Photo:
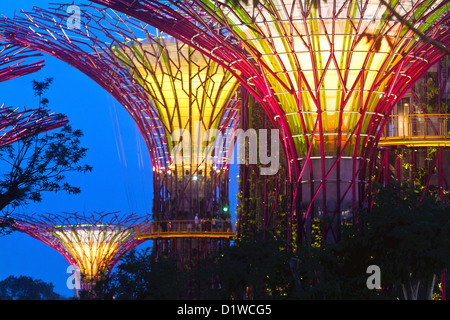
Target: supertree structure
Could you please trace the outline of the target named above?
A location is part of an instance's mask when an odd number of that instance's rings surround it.
[[[116,48],[124,63],[130,68],[141,85],[146,88],[153,105],[156,109],[166,131],[167,158],[159,159],[154,170],[155,187],[154,208],[154,217],[155,223],[147,228],[147,236],[155,239],[155,248],[159,251],[176,252],[181,261],[189,261],[219,249],[227,239],[222,232],[225,222],[219,222],[229,216],[228,179],[228,169],[238,102],[234,97],[238,84],[235,78],[216,63],[183,43],[171,37],[158,36],[147,38],[131,45]],[[166,239],[159,239],[166,230]],[[158,235],[152,236],[155,231]],[[175,145],[172,140],[179,143]]]
[[[194,0],[143,0],[130,2],[125,0],[93,0],[98,3],[129,14],[176,37],[218,61],[236,75],[243,85],[259,102],[276,126],[280,129],[285,153],[289,162],[290,180],[294,187],[291,216],[292,226],[296,231],[287,231],[288,242],[303,240],[313,219],[326,216],[331,222],[322,231],[324,239],[339,240],[339,234],[332,226],[341,223],[343,214],[348,213],[351,217],[353,208],[363,206],[368,187],[368,178],[372,173],[378,140],[392,108],[422,74],[445,54],[434,42],[438,42],[446,46],[450,40],[448,29],[448,1],[397,1],[388,7],[380,1],[365,0],[361,1],[295,1],[248,1]],[[424,36],[432,41],[423,41]]]
[[[142,217],[134,214],[128,214],[122,215],[116,212],[106,213],[73,213],[32,215],[20,214],[15,214],[13,218],[15,222],[13,227],[17,230],[30,236],[57,250],[80,274],[80,289],[90,293],[95,283],[108,277],[113,268],[121,258],[125,254],[143,242],[143,240],[137,240],[135,232],[137,223],[142,222]]]
[[[5,19],[0,22],[4,31],[1,37],[9,43],[48,53],[72,65],[88,75],[114,96],[128,110],[140,129],[148,146],[153,166],[154,188],[154,221],[149,225],[139,228],[138,237],[154,239],[156,251],[174,253],[183,261],[190,261],[228,244],[230,238],[234,235],[232,222],[225,219],[229,217],[228,182],[228,173],[239,102],[236,98],[238,81],[217,63],[172,37],[150,34],[156,31],[135,19],[122,16],[112,10],[88,5],[81,10],[82,29],[64,30],[65,24],[69,15],[62,6],[49,11],[35,8],[33,12],[24,13],[25,18]]]
[[[0,82],[6,81],[14,78],[28,74],[33,73],[39,70],[43,67],[43,60],[31,63],[25,64],[24,63],[27,59],[34,58],[42,55],[38,53],[22,47],[13,47],[15,46],[0,43]]]

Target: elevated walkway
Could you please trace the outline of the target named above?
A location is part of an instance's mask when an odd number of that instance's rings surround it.
[[[155,221],[145,224],[140,224],[136,226],[136,239],[142,239],[174,238],[189,237],[221,238],[233,238],[236,236],[235,223],[234,221],[226,220],[217,220],[214,219],[210,220],[200,220],[196,221],[192,220],[175,220]]]
[[[450,146],[450,114],[410,114],[408,115],[392,115],[389,117],[389,121],[379,142],[378,146],[404,145],[409,147],[420,146]]]

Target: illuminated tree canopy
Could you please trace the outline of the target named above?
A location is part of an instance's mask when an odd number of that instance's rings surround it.
[[[23,214],[15,214],[11,217],[15,220],[13,227],[17,230],[30,236],[46,244],[56,250],[75,268],[79,269],[81,280],[81,289],[89,291],[96,282],[108,276],[112,269],[124,254],[143,242],[135,238],[135,228],[138,223],[143,221],[142,217],[132,213],[123,215],[116,212],[107,213],[99,212],[81,214],[75,213],[29,215]]]

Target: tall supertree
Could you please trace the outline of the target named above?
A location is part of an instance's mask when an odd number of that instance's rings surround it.
[[[95,212],[79,214],[75,213],[30,215],[22,214],[13,215],[14,223],[13,228],[38,240],[58,251],[79,274],[80,284],[80,289],[91,293],[94,286],[97,282],[106,279],[122,256],[144,241],[136,239],[136,225],[142,221],[142,217],[134,214],[128,214]]]
[[[340,224],[344,215],[352,216],[353,209],[364,205],[368,187],[368,176],[372,175],[377,144],[383,128],[394,105],[424,72],[446,54],[434,43],[448,45],[450,38],[448,27],[448,2],[423,0],[390,2],[388,7],[383,2],[370,0],[356,1],[343,0],[317,1],[269,1],[173,0],[143,0],[130,2],[125,0],[93,0],[98,3],[126,13],[176,37],[214,59],[236,74],[241,83],[259,102],[275,125],[280,129],[294,191],[291,214],[292,230],[287,230],[287,242],[301,242],[310,233],[309,227],[315,218],[327,217],[330,223],[322,229],[322,239],[339,240],[339,234],[333,226]]]
[[[215,62],[172,37],[159,36],[142,39],[138,42],[117,45],[116,50],[122,61],[133,73],[139,83],[145,88],[166,132],[164,148],[166,157],[154,159],[154,222],[142,236],[153,237],[156,251],[176,253],[180,261],[188,262],[206,256],[212,251],[217,251],[229,242],[229,236],[223,237],[222,228],[217,232],[218,224],[229,216],[228,171],[234,138],[233,134],[236,124],[238,101],[235,96],[238,83],[234,77]]]
[[[66,29],[66,21],[70,16],[63,5],[50,11],[36,8],[12,20],[5,19],[0,22],[4,31],[1,36],[5,42],[48,53],[70,64],[89,76],[109,92],[125,107],[136,122],[148,146],[153,166],[154,188],[154,222],[149,226],[140,228],[139,238],[153,238],[157,252],[167,252],[176,254],[182,262],[192,261],[229,243],[229,239],[234,235],[231,228],[222,232],[222,226],[231,225],[230,221],[223,221],[229,216],[228,179],[233,132],[237,125],[238,103],[236,96],[238,81],[217,63],[173,38],[156,34],[156,30],[136,19],[127,17],[111,10],[88,5],[81,10],[81,28]],[[170,230],[164,227],[170,224]]]

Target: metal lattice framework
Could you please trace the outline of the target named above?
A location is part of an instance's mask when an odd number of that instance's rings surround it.
[[[129,112],[137,124],[147,144],[153,165],[155,198],[154,203],[154,220],[176,219],[181,220],[194,219],[196,212],[202,220],[218,218],[222,207],[228,207],[228,171],[238,114],[237,80],[217,63],[173,38],[162,35],[154,35],[155,30],[146,24],[106,8],[86,4],[81,11],[82,28],[78,29],[66,29],[66,21],[70,16],[63,6],[58,6],[50,11],[36,8],[12,20],[4,19],[0,22],[3,31],[0,36],[5,42],[47,53],[72,65],[90,77],[114,96]],[[167,238],[163,247],[183,246],[182,252],[190,252],[191,244],[177,244],[179,238],[167,244]],[[214,245],[204,243],[193,246],[205,249]],[[222,241],[228,242],[231,234]]]
[[[0,82],[6,81],[18,77],[32,73],[36,72],[41,69],[44,65],[42,60],[32,63],[24,64],[24,61],[34,58],[42,55],[40,54],[22,47],[16,47],[0,43]]]
[[[11,107],[5,107],[3,104],[0,108],[0,147],[8,145],[28,137],[58,128],[67,124],[68,120],[66,116],[60,114],[50,113],[47,111],[39,109],[39,110],[28,109],[20,110],[18,108],[14,109]]]
[[[169,0],[165,1],[143,0],[130,2],[123,0],[94,0],[94,2],[122,11],[180,39],[218,61],[235,74],[246,88],[256,97],[271,119],[281,131],[286,155],[290,162],[290,179],[296,186],[290,219],[297,222],[297,241],[301,241],[308,220],[320,216],[329,216],[334,222],[339,223],[343,212],[362,205],[367,191],[367,177],[371,175],[377,142],[393,106],[424,72],[445,54],[429,42],[422,41],[410,29],[397,19],[378,0],[348,1],[342,0],[326,1],[260,1],[256,7],[239,2],[234,6],[219,0]],[[450,39],[447,1],[417,1],[395,1],[391,7],[413,26],[431,39],[448,46]],[[332,228],[324,231],[324,238],[339,238]]]
[[[15,222],[13,227],[17,230],[30,236],[57,250],[73,267],[77,267],[80,271],[81,289],[89,291],[96,282],[109,276],[110,272],[122,256],[144,241],[136,239],[135,229],[137,224],[143,221],[141,216],[133,214],[120,215],[118,212],[102,213],[93,212],[80,214],[74,213],[35,215],[16,214],[12,216]]]
[[[16,109],[2,105],[0,108],[0,147],[16,142],[28,136],[52,130],[67,124],[68,120],[65,116],[58,114],[52,114],[44,110],[23,109],[25,110]],[[38,71],[43,67],[43,59],[33,63],[23,64],[27,60],[42,56],[42,55],[36,52],[26,48],[13,46],[9,44],[0,44],[0,82],[6,81]]]
[[[157,252],[176,253],[180,261],[192,261],[213,251],[218,251],[224,242],[229,243],[228,239],[233,233],[225,233],[199,226],[199,222],[207,219],[212,224],[213,219],[222,219],[221,211],[223,207],[228,208],[228,171],[231,147],[234,141],[233,133],[236,125],[237,107],[238,102],[234,97],[237,87],[237,80],[216,63],[183,43],[171,37],[148,37],[116,48],[121,60],[133,73],[141,86],[145,88],[154,107],[165,128],[168,158],[159,159],[159,164],[153,171],[155,181],[154,218],[158,222],[142,230],[141,236],[155,239],[154,246]],[[167,234],[159,232],[164,226]],[[163,227],[153,229],[155,225]],[[176,147],[172,141],[178,142]],[[198,219],[196,224],[193,219]]]
[[[232,133],[235,122],[237,101],[233,101],[237,86],[237,81],[217,64],[174,38],[158,36],[148,38],[116,50],[128,68],[132,70],[137,80],[146,91],[163,124],[166,135],[165,139],[168,158],[158,159],[158,164],[154,169],[154,174],[158,182],[156,186],[163,189],[159,191],[158,201],[155,205],[162,208],[155,211],[159,214],[174,214],[173,218],[187,218],[183,214],[192,214],[196,211],[204,211],[203,218],[213,218],[214,204],[217,208],[220,203],[212,204],[213,199],[219,200],[214,194],[217,186],[221,184],[222,173],[228,169],[229,159],[229,145],[234,141],[225,135]],[[168,207],[169,203],[163,203],[169,196],[173,209]],[[211,152],[207,155],[205,150],[209,145]],[[193,203],[203,198],[205,203]],[[220,129],[223,137],[217,136]],[[223,131],[231,128],[231,132]],[[225,185],[228,178],[224,177]]]

